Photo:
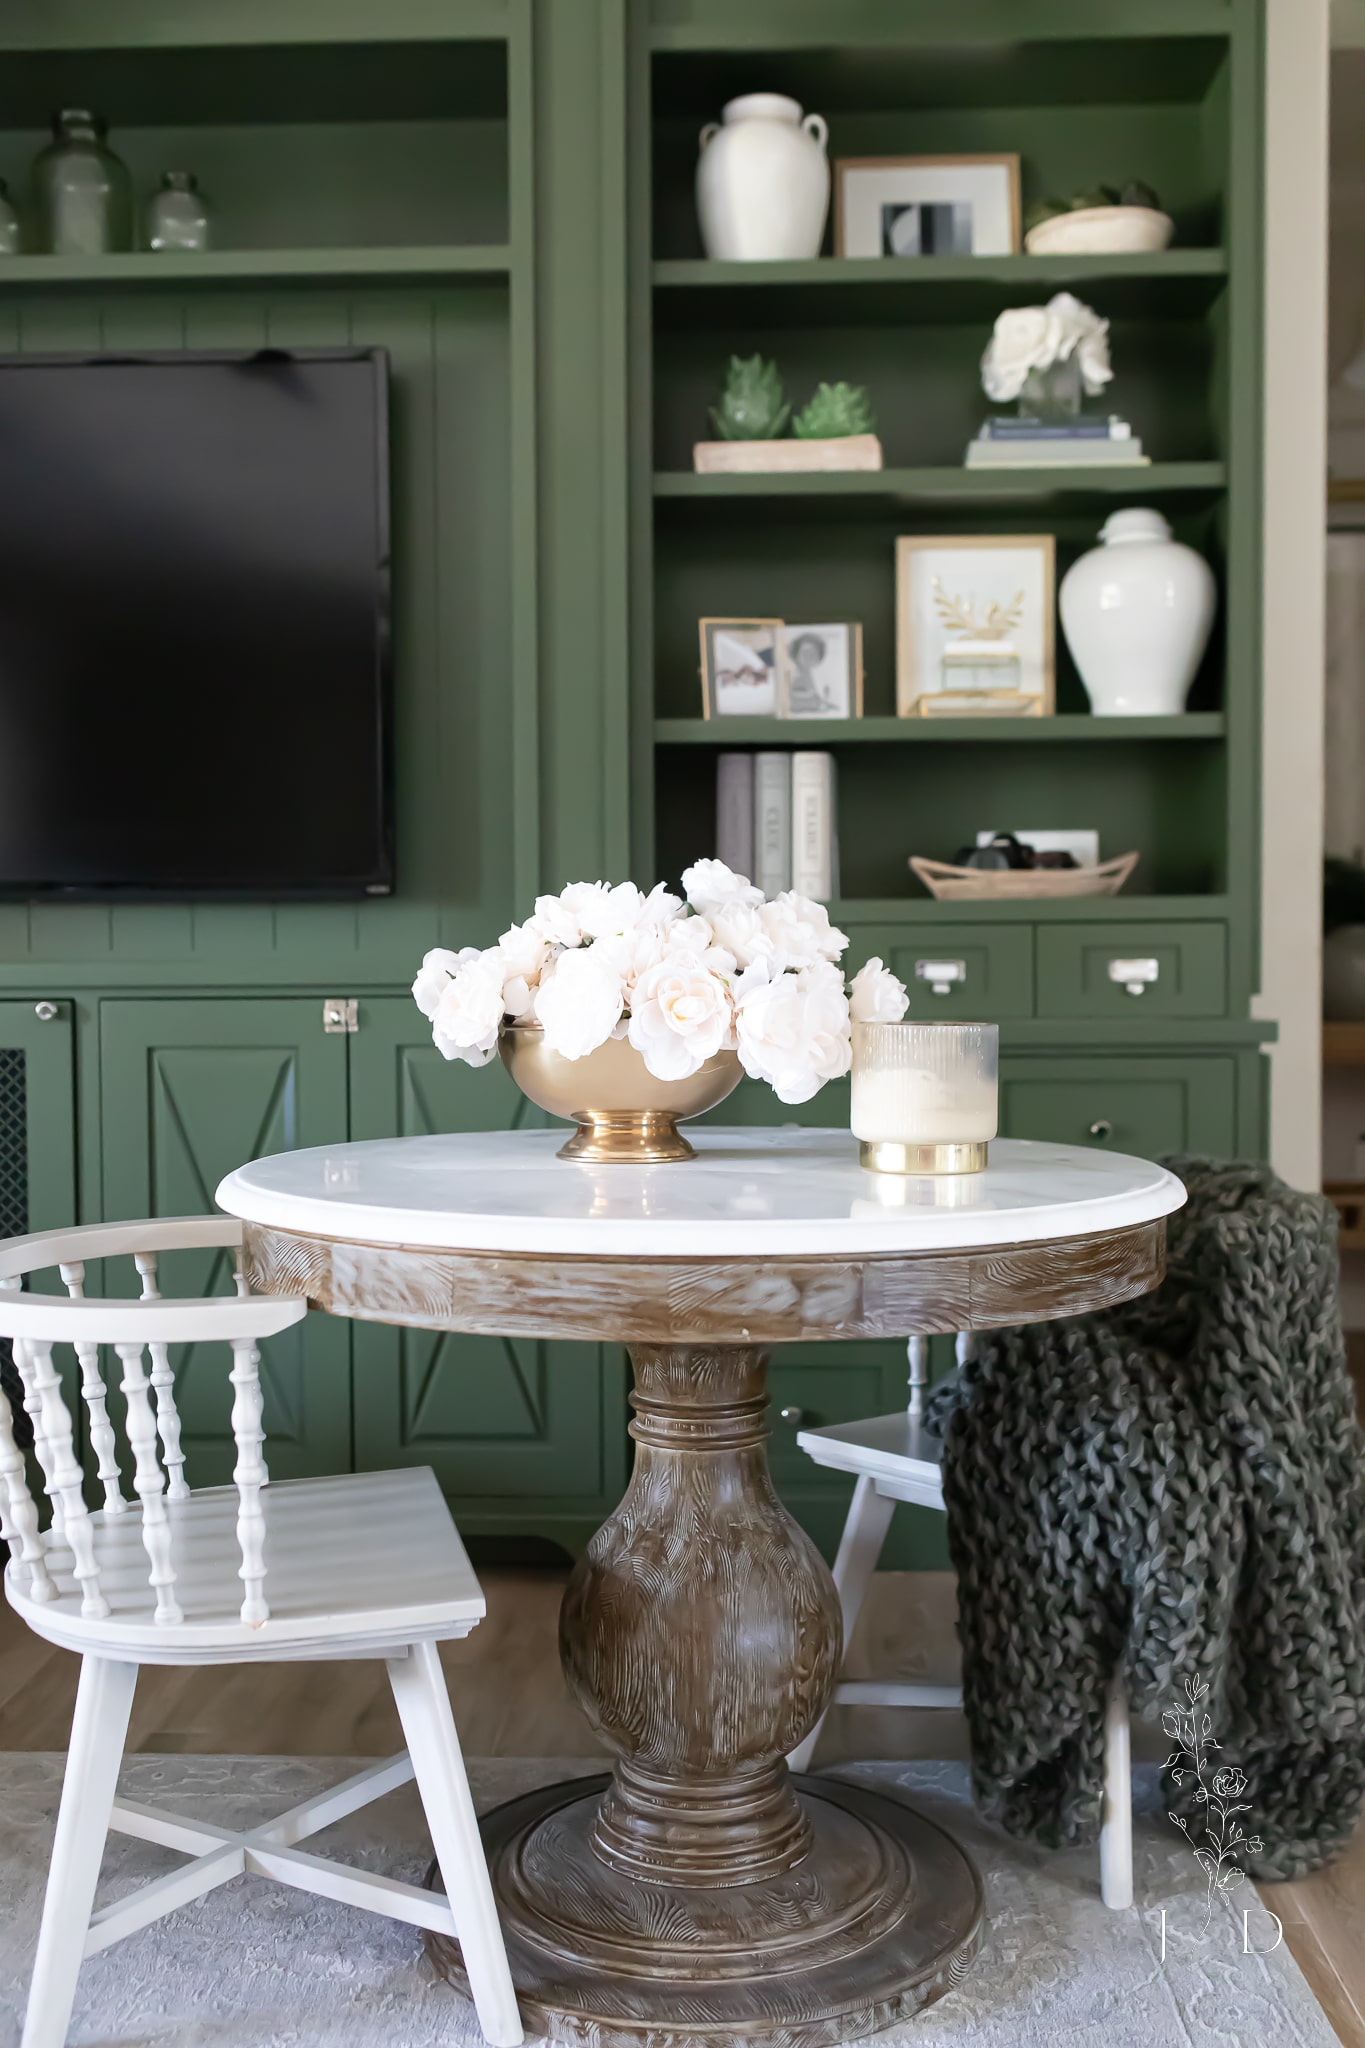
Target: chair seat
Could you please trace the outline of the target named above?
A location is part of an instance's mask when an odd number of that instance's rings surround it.
[[[235,1486],[205,1489],[167,1507],[181,1623],[159,1624],[154,1621],[139,1506],[111,1518],[104,1510],[91,1516],[100,1586],[111,1612],[103,1618],[83,1617],[70,1552],[49,1535],[48,1564],[58,1590],[55,1600],[33,1601],[13,1562],[6,1573],[6,1595],[35,1632],[69,1649],[162,1664],[374,1653],[421,1639],[463,1636],[485,1615],[485,1601],[440,1488],[430,1467],[269,1483],[260,1496],[265,1522],[265,1593],[270,1619],[256,1627],[240,1622],[242,1553],[236,1536],[239,1496]]]
[[[919,1418],[902,1409],[883,1416],[798,1432],[797,1445],[821,1466],[872,1479],[878,1490],[900,1498],[916,1499],[933,1506],[942,1507],[941,1475],[942,1439]]]

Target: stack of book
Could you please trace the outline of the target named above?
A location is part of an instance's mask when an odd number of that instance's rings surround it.
[[[968,444],[965,461],[968,468],[1079,466],[1149,466],[1151,459],[1142,453],[1142,443],[1125,420],[1113,415],[1106,418],[1079,416],[1066,421],[1042,421],[1036,418],[997,415],[985,419],[976,438]]]
[[[755,752],[722,752],[717,759],[717,856],[736,872],[748,876],[769,897],[789,888],[822,902],[839,894],[835,766],[831,753],[811,751]]]

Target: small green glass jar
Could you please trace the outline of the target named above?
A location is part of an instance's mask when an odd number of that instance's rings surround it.
[[[151,251],[202,251],[209,248],[211,240],[210,215],[193,172],[173,170],[162,174],[160,187],[148,202],[145,220],[146,244]]]

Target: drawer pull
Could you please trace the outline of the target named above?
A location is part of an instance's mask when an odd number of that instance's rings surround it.
[[[1112,1134],[1113,1129],[1112,1122],[1106,1118],[1099,1118],[1088,1125],[1088,1134],[1098,1142],[1106,1142]]]
[[[1143,958],[1114,958],[1109,961],[1107,971],[1110,982],[1123,985],[1129,995],[1140,996],[1148,985],[1156,983],[1160,972],[1159,961],[1153,957]]]
[[[37,1002],[34,1006],[34,1013],[39,1021],[47,1022],[55,1020],[60,1014],[59,1005],[53,1001],[45,999]]]
[[[783,1406],[779,1411],[780,1420],[792,1427],[799,1426],[804,1418],[804,1409],[798,1405]]]
[[[966,963],[961,960],[946,960],[920,959],[915,962],[915,976],[917,980],[928,982],[933,995],[943,996],[950,994],[954,985],[966,982]]]

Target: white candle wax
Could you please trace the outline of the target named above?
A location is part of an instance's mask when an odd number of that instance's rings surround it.
[[[864,1142],[893,1142],[909,1144],[957,1144],[988,1141],[997,1134],[997,1088],[967,1065],[950,1078],[916,1067],[859,1069],[855,1064],[852,1082],[851,1129]]]

